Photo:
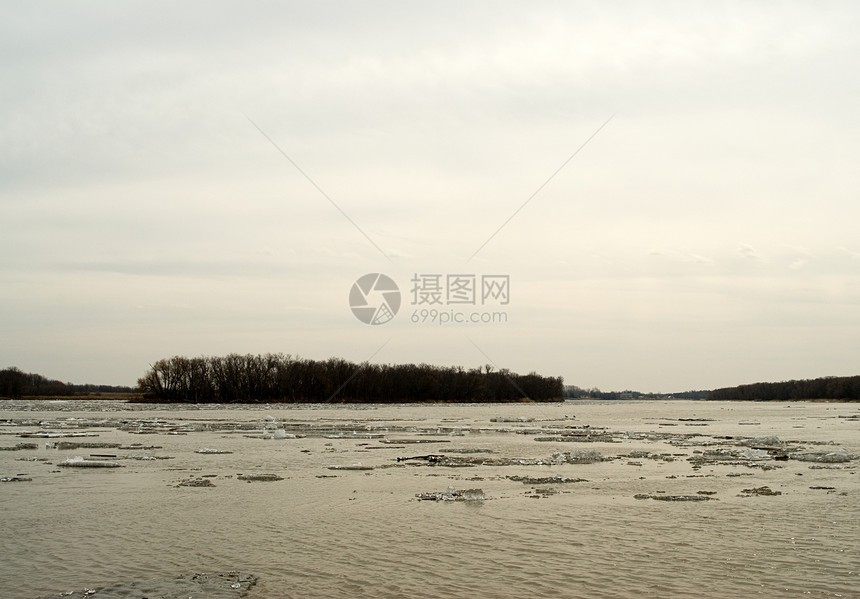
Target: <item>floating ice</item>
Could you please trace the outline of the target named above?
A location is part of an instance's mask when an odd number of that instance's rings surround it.
[[[760,460],[769,459],[770,455],[767,450],[757,449],[746,449],[739,454],[738,458],[745,460]]]
[[[18,434],[19,437],[26,438],[52,438],[75,437],[97,437],[99,433],[81,432],[65,432],[29,431]]]
[[[238,475],[236,479],[251,482],[270,482],[284,480],[283,478],[277,475],[273,474],[250,474],[248,475]]]
[[[767,486],[762,486],[754,488],[744,489],[742,491],[741,497],[760,496],[777,496],[783,493],[780,491],[775,491],[771,489]]]
[[[461,500],[468,501],[480,501],[485,499],[484,492],[480,489],[465,489],[460,492]]]
[[[847,453],[844,448],[835,452],[817,453],[812,452],[808,453],[802,453],[792,454],[790,457],[795,460],[811,462],[836,463],[840,463],[849,462],[857,457]]]
[[[19,443],[14,446],[8,446],[0,447],[0,451],[16,451],[34,449],[38,449],[38,444],[34,443]]]
[[[247,596],[250,590],[257,582],[257,578],[252,575],[234,572],[212,573],[186,574],[176,577],[172,576],[164,579],[120,583],[109,587],[66,592],[59,596],[69,599],[86,599],[93,596],[103,599],[127,599],[131,597],[142,597],[184,599],[188,597],[214,599],[241,599]],[[51,599],[56,599],[59,595],[51,595]]]
[[[439,492],[420,493],[415,495],[419,500],[442,501],[481,501],[485,499],[484,492],[480,489],[472,489],[456,490],[453,486],[449,486],[445,491]]]
[[[216,487],[209,479],[199,478],[195,479],[188,479],[182,481],[175,486],[179,487]]]
[[[117,448],[121,446],[121,443],[96,442],[77,442],[62,441],[54,443],[54,448],[61,450],[91,449],[106,448]]]
[[[773,446],[781,444],[781,441],[778,436],[763,436],[765,437],[760,437],[748,439],[743,441],[739,442],[740,445],[753,446]]]
[[[570,478],[560,475],[544,477],[532,477],[515,475],[513,476],[508,476],[507,479],[531,485],[544,484],[575,483],[580,482],[589,482],[585,479],[577,478]]]
[[[57,466],[64,467],[79,467],[102,468],[115,468],[122,466],[116,462],[104,460],[92,460],[86,459],[80,456],[76,456],[58,463]]]
[[[685,501],[690,501],[694,502],[705,501],[716,499],[707,495],[676,495],[654,494],[638,494],[634,495],[634,499],[651,499],[661,501],[670,501],[674,502]]]
[[[328,469],[333,470],[339,470],[362,471],[366,471],[373,470],[374,466],[364,465],[359,462],[351,465],[337,465],[329,466]]]
[[[568,452],[557,452],[552,455],[552,462],[559,464],[568,463],[583,464],[596,463],[604,460],[603,456],[599,452],[592,450],[584,450],[578,449]]]

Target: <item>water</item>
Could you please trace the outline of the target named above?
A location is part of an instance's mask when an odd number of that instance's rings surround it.
[[[662,402],[569,402],[554,405],[284,406],[218,406],[212,407],[138,406],[112,402],[0,402],[0,448],[35,442],[39,448],[0,452],[0,475],[32,479],[0,484],[2,597],[26,599],[135,581],[166,580],[191,573],[239,571],[259,577],[248,599],[363,597],[385,598],[496,597],[860,597],[860,460],[832,463],[783,458],[840,451],[860,456],[860,405],[825,403],[719,403],[670,401]],[[115,454],[122,468],[58,468],[63,459]],[[421,501],[415,495],[449,490],[482,489],[485,500]],[[552,464],[553,454],[599,452],[602,461]],[[57,440],[121,445],[111,448],[47,449]],[[91,433],[91,437],[21,438],[22,432]],[[654,501],[660,495],[710,497],[702,501]],[[273,473],[284,480],[246,482],[239,479]],[[509,476],[563,480],[545,484],[510,480]],[[765,486],[779,495],[751,495],[743,491]],[[184,481],[208,481],[214,486],[177,486]],[[442,455],[441,461],[396,458]],[[205,447],[231,453],[196,453]],[[279,429],[287,438],[271,439]]]

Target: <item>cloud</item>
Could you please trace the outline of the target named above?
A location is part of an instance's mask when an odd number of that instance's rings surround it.
[[[758,372],[764,380],[783,368],[838,370],[860,341],[851,316],[840,307],[856,279],[856,172],[860,143],[844,133],[857,104],[860,8],[850,3],[829,3],[827,11],[806,3],[670,4],[536,3],[264,3],[250,10],[242,3],[218,0],[214,3],[57,4],[50,12],[23,2],[5,11],[0,38],[0,330],[5,331],[0,360],[69,380],[127,382],[149,360],[186,351],[275,351],[362,359],[378,346],[376,332],[358,327],[344,299],[352,281],[365,271],[510,273],[514,282],[512,324],[488,335],[513,370],[558,373],[583,386],[679,389],[734,384],[739,373]],[[385,348],[391,360],[433,361],[473,355],[456,330],[407,329],[410,333]],[[466,267],[465,261],[606,118],[617,115]],[[247,113],[394,261],[385,259],[242,115]],[[761,334],[756,351],[737,348],[736,339]],[[635,380],[623,379],[617,364],[634,364]],[[821,348],[816,356],[797,351],[800,346]]]
[[[759,252],[755,248],[750,245],[746,244],[740,244],[737,249],[737,252],[746,259],[753,262],[761,264],[765,262],[765,260]]]
[[[689,263],[695,263],[705,265],[710,265],[714,264],[714,259],[693,252],[689,252],[672,250],[653,249],[648,251],[648,255],[660,257],[676,262]]]
[[[842,247],[838,248],[849,256],[854,260],[860,261],[860,252],[852,250],[848,248],[844,247]]]

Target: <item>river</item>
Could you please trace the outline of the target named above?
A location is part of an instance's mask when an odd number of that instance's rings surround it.
[[[105,588],[92,597],[125,596],[115,586],[147,581],[169,597],[171,580],[192,574],[238,572],[254,576],[255,585],[232,592],[250,599],[317,598],[604,597],[860,597],[860,404],[661,401],[570,401],[556,404],[163,406],[104,401],[0,401],[0,492],[0,578],[3,598],[32,599]],[[105,462],[112,467],[81,467],[81,462]],[[442,501],[422,500],[418,495],[435,493]]]

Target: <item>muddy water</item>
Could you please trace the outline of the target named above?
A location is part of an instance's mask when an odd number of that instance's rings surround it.
[[[310,407],[267,406],[194,409],[114,403],[2,402],[0,406],[0,448],[35,442],[37,447],[0,451],[0,477],[19,479],[1,483],[0,596],[27,599],[139,581],[163,581],[167,597],[171,579],[188,574],[238,571],[258,577],[248,599],[363,597],[801,597],[860,597],[860,407],[856,404],[711,403],[678,402],[569,402],[557,405]],[[415,495],[448,490],[482,489],[483,501],[421,501]],[[60,466],[74,457],[120,464],[114,468]],[[109,444],[115,447],[57,448],[61,442]],[[288,439],[269,438],[280,428]]]

